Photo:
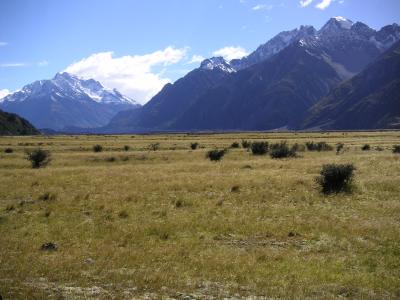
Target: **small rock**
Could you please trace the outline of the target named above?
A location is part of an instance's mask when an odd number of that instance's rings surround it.
[[[87,258],[87,260],[86,258],[84,262],[87,264],[94,264],[95,262],[95,260],[91,258]]]
[[[56,251],[58,248],[57,244],[50,242],[48,243],[46,243],[42,245],[40,249],[43,251]]]

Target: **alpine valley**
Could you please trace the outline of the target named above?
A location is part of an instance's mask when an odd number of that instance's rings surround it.
[[[291,31],[281,32],[246,57],[226,62],[222,57],[208,58],[200,66],[172,84],[168,84],[143,107],[114,90],[105,90],[100,83],[93,80],[81,80],[67,73],[59,74],[52,80],[38,81],[0,100],[0,109],[21,115],[38,128],[48,128],[56,130],[87,131],[98,133],[116,133],[170,131],[229,131],[252,130],[308,130],[387,129],[400,128],[400,26],[396,24],[386,26],[377,31],[360,22],[355,23],[343,17],[331,18],[319,31],[311,26],[302,26]]]

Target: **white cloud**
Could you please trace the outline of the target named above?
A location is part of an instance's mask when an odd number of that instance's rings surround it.
[[[302,7],[306,7],[310,5],[313,1],[314,0],[300,0],[300,4]]]
[[[1,62],[0,67],[4,68],[15,67],[23,67],[27,65],[24,63],[2,63]]]
[[[0,47],[6,46],[9,44],[6,42],[0,42]]]
[[[232,47],[227,47],[214,51],[213,54],[215,56],[221,56],[228,61],[241,58],[249,54],[247,52],[244,48],[240,47],[236,47],[230,46]]]
[[[322,0],[321,2],[316,5],[316,8],[323,10],[330,6],[330,5],[332,2],[332,0]]]
[[[252,10],[258,11],[256,10],[261,10],[265,9],[270,10],[273,8],[273,5],[257,4],[259,5],[257,5],[253,7],[252,6]]]
[[[191,64],[200,63],[206,59],[203,56],[199,55],[193,55],[192,57],[187,64]]]
[[[145,103],[153,96],[162,89],[163,86],[172,81],[168,78],[164,77],[162,73],[155,73],[153,69],[158,66],[165,67],[179,62],[185,57],[187,48],[179,49],[172,47],[167,48],[148,54],[117,57],[113,57],[113,52],[108,52],[96,53],[73,64],[66,68],[65,71],[84,78],[92,78],[97,80],[109,88],[116,88],[122,93],[141,103]]]
[[[0,89],[0,99],[1,99],[8,95],[9,93],[10,95],[10,91],[7,89]]]

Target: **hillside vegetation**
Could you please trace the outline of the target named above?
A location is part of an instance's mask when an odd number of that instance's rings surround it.
[[[22,118],[15,114],[9,113],[4,112],[0,110],[0,135],[34,135],[39,134],[38,130],[37,130],[26,120]]]

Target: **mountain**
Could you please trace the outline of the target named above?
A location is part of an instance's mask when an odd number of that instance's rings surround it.
[[[330,92],[328,96],[311,108],[308,116],[301,126],[303,128],[311,128],[337,130],[351,129],[355,130],[364,129],[400,129],[400,42],[397,42],[393,47],[382,55],[359,74]]]
[[[299,42],[289,46],[268,60],[252,66],[235,73],[224,82],[206,92],[181,116],[170,125],[169,129],[176,130],[263,130],[292,127],[302,118],[304,113],[322,97],[328,93],[330,89],[341,81],[340,77],[332,67],[321,58],[322,53],[315,49],[309,49]]]
[[[37,130],[26,120],[22,118],[15,114],[4,112],[0,110],[0,135],[35,135],[40,134],[38,130]]]
[[[297,128],[306,116],[309,109],[341,83],[359,73],[370,63],[400,39],[400,28],[397,24],[389,25],[377,31],[360,22],[355,23],[342,17],[332,18],[318,31],[311,26],[303,26],[297,29],[280,33],[248,56],[240,60],[226,61],[221,58],[213,58],[203,61],[201,66],[173,84],[169,84],[158,94],[139,110],[122,112],[116,115],[107,127],[108,132],[117,131],[206,130],[264,130]]]
[[[197,98],[216,85],[236,72],[222,57],[217,57],[204,60],[200,67],[192,71],[182,78],[178,80],[173,84],[168,84],[154,97],[145,105],[139,109],[121,112],[115,116],[107,127],[107,130],[127,131],[134,130],[138,131],[157,130],[164,130],[194,104]]]
[[[0,100],[0,108],[6,111],[16,113],[27,119],[37,128],[44,128],[56,130],[62,130],[69,127],[91,128],[104,126],[119,112],[125,110],[138,108],[140,105],[133,100],[122,95],[116,90],[110,90],[103,87],[99,82],[92,79],[86,80],[80,79],[68,73],[58,73],[52,80],[41,80],[25,86],[22,90],[7,96]]]
[[[377,31],[360,22],[354,22],[342,17],[331,18],[318,32],[313,26],[302,26],[298,29],[281,32],[266,43],[260,46],[250,55],[239,60],[234,60],[230,62],[237,71],[259,63],[268,59],[290,45],[301,40],[310,47],[314,47],[324,51],[326,61],[336,68],[339,74],[344,78],[349,78],[359,72],[380,54],[389,48],[400,39],[400,26],[396,24],[385,26],[381,30]]]

